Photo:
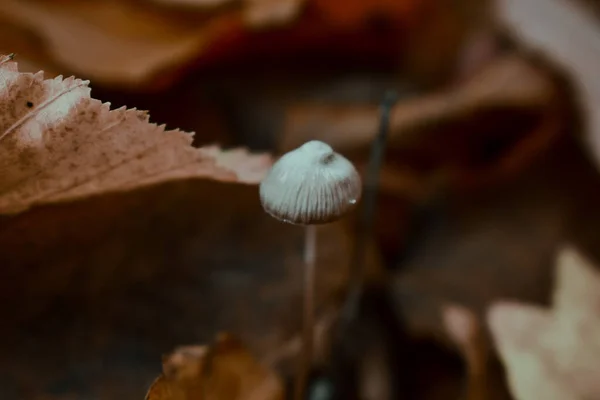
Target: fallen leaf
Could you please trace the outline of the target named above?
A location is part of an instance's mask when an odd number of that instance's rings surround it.
[[[173,75],[189,62],[217,36],[238,26],[238,19],[225,16],[200,24],[196,21],[183,21],[179,18],[125,1],[109,1],[94,3],[77,1],[64,3],[56,2],[5,0],[0,3],[0,22],[17,26],[29,43],[35,44],[35,49],[11,49],[37,60],[42,53],[46,62],[55,67],[59,65],[61,70],[66,70],[104,84],[139,88],[152,85],[161,85],[159,81],[172,79]],[[30,55],[27,50],[39,53]]]
[[[239,148],[228,150],[223,150],[218,146],[204,146],[202,149],[207,155],[214,157],[217,166],[232,171],[236,172],[238,181],[246,183],[253,183],[260,182],[265,174],[265,170],[271,165],[271,157],[265,154],[261,155],[251,154],[246,148]]]
[[[249,26],[262,28],[289,23],[293,21],[299,16],[304,4],[307,0],[243,0],[239,1],[229,0],[149,0],[153,3],[174,8],[194,9],[203,11],[219,9],[225,6],[231,6],[230,8],[242,13],[244,22]]]
[[[553,300],[553,309],[547,309],[514,302],[500,302],[492,305],[488,313],[488,322],[499,353],[508,371],[509,384],[513,393],[518,400],[530,400],[543,398],[548,400],[591,399],[600,397],[600,385],[598,381],[600,374],[600,277],[599,269],[572,247],[565,247],[558,254],[556,268],[556,285]]]
[[[450,304],[443,307],[442,314],[444,323],[450,338],[457,345],[465,360],[467,369],[465,395],[465,400],[483,400],[488,399],[487,393],[488,387],[486,380],[488,353],[484,335],[477,317],[473,312],[459,305]]]
[[[399,20],[403,20],[414,11],[421,2],[413,0],[376,0],[372,1],[354,0],[332,1],[334,0],[312,0],[312,3],[323,18],[327,19],[332,25],[344,28],[360,26],[376,18],[389,18]]]
[[[220,334],[214,346],[191,346],[181,347],[167,357],[163,363],[163,373],[154,383],[146,396],[146,400],[282,400],[284,395],[283,385],[277,376],[259,364],[238,340],[227,334]]]
[[[552,81],[538,68],[516,54],[511,54],[497,60],[458,87],[429,94],[397,103],[391,110],[389,140],[391,146],[398,146],[410,141],[417,140],[422,127],[444,122],[473,114],[479,110],[507,106],[530,108],[538,108],[549,104],[554,94]],[[325,141],[336,148],[348,150],[364,147],[373,141],[376,135],[380,116],[379,107],[367,105],[324,106],[320,104],[296,104],[287,109],[284,133],[278,145],[281,152],[288,151],[309,140],[316,139]]]
[[[171,85],[192,68],[219,67],[224,65],[234,68],[262,60],[259,65],[264,71],[265,56],[285,60],[288,56],[298,57],[299,51],[314,56],[314,52],[334,49],[338,55],[359,57],[366,54],[380,62],[382,57],[389,62],[398,57],[396,40],[400,30],[396,28],[385,34],[388,40],[382,41],[382,35],[367,26],[357,26],[350,30],[339,29],[314,13],[304,13],[306,0],[250,0],[231,2],[219,2],[207,7],[207,1],[165,1],[154,5],[133,0],[109,0],[98,3],[75,1],[29,1],[7,0],[0,3],[0,52],[15,51],[34,68],[65,72],[88,78],[98,84],[141,91],[155,91]]]
[[[170,180],[203,177],[226,181],[257,183],[270,165],[270,157],[263,155],[253,156],[242,150],[223,151],[216,147],[196,149],[191,146],[192,134],[176,130],[166,131],[165,127],[150,123],[147,113],[134,109],[110,110],[108,105],[90,97],[89,82],[74,78],[43,79],[43,74],[19,73],[16,64],[5,57],[0,63],[0,109],[4,110],[0,122],[0,214],[21,212],[36,204],[73,200],[109,191],[125,191]]]
[[[451,84],[463,72],[464,63],[468,58],[473,39],[490,33],[494,36],[493,6],[494,2],[489,0],[481,0],[433,1],[422,0],[412,2],[418,5],[412,13],[406,34],[407,48],[403,55],[403,72],[407,74],[412,81],[429,88]]]
[[[248,26],[256,28],[265,28],[289,23],[298,17],[304,6],[305,0],[246,0],[243,8],[244,21]]]
[[[450,187],[461,188],[483,186],[513,176],[524,168],[561,136],[561,122],[569,108],[562,103],[569,99],[558,94],[562,90],[549,70],[542,68],[534,61],[512,53],[498,59],[457,87],[401,101],[392,108],[390,116],[390,130],[388,134],[389,161],[382,171],[382,189],[398,197],[411,197],[420,192],[428,192],[432,182],[447,182]],[[304,103],[291,106],[287,109],[283,135],[279,139],[279,152],[285,152],[308,140],[323,140],[341,151],[359,154],[371,144],[379,129],[380,109],[373,105],[321,105]],[[492,121],[496,120],[515,121],[501,125]]]
[[[449,193],[427,204],[427,208],[419,213],[409,232],[409,240],[404,248],[391,284],[394,304],[398,313],[407,323],[409,332],[417,338],[432,338],[437,343],[449,344],[449,332],[440,316],[440,309],[450,302],[463,305],[484,321],[488,306],[501,299],[512,299],[539,304],[548,300],[552,288],[553,260],[557,249],[567,240],[595,251],[598,247],[597,233],[598,215],[594,208],[600,194],[598,176],[573,137],[566,135],[541,157],[511,179],[493,184],[485,190],[480,189],[457,193]],[[494,357],[490,357],[490,369],[487,384],[491,391],[489,398],[506,400],[515,398],[509,394],[504,370]],[[545,398],[542,393],[532,398]]]
[[[586,114],[583,122],[586,128],[583,134],[586,142],[586,150],[594,156],[597,166],[600,167],[600,115],[599,111],[600,97],[600,85],[597,76],[597,66],[600,59],[600,51],[597,44],[600,39],[600,32],[597,19],[584,2],[563,0],[501,0],[497,2],[498,20],[509,29],[527,46],[543,52],[569,74]]]
[[[234,184],[204,179],[185,179],[133,191],[101,195],[75,202],[39,207],[15,216],[0,218],[0,312],[5,323],[0,333],[1,370],[6,372],[0,379],[2,388],[25,387],[28,393],[6,397],[7,400],[37,400],[42,393],[52,393],[66,385],[76,398],[93,397],[115,399],[141,398],[156,375],[157,357],[183,344],[211,342],[217,332],[224,330],[235,333],[261,362],[290,374],[296,370],[298,350],[293,343],[301,329],[301,310],[303,229],[277,221],[263,212],[255,186]],[[318,321],[336,317],[338,304],[348,285],[348,270],[355,240],[347,220],[320,227],[318,237],[318,265],[315,301]],[[368,268],[382,271],[376,248],[370,240]]]
[[[150,2],[166,6],[185,7],[191,7],[205,9],[209,9],[222,6],[231,4],[236,2],[236,0],[149,0]]]
[[[240,1],[228,0],[150,0],[155,3],[175,7],[195,8],[203,10],[236,4],[241,4],[246,23],[252,26],[265,26],[275,23],[289,23],[295,20],[299,15],[300,10],[305,6],[309,7],[330,25],[337,28],[346,29],[353,29],[366,24],[372,19],[381,18],[390,18],[397,21],[405,18],[421,2],[412,0],[381,0],[366,2],[359,0],[344,1],[320,0],[244,0]]]

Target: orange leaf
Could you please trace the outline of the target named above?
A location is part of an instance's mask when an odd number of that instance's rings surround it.
[[[154,382],[146,396],[146,400],[283,400],[283,386],[277,376],[260,365],[238,340],[227,334],[221,334],[217,339],[217,343],[213,346],[188,346],[179,348],[173,353],[166,357],[163,363],[163,374]]]

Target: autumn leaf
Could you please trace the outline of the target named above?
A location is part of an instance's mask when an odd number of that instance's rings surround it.
[[[445,327],[451,339],[461,352],[466,362],[467,370],[467,386],[465,389],[465,400],[482,400],[487,398],[486,365],[488,356],[488,352],[480,324],[474,313],[462,306],[453,304],[445,305],[442,311],[442,315]]]
[[[150,2],[166,6],[181,7],[191,7],[205,9],[209,9],[222,6],[229,5],[235,2],[234,0],[149,0]]]
[[[387,17],[392,16],[398,19],[407,15],[415,9],[419,2],[412,0],[379,0],[366,2],[361,0],[346,0],[342,1],[328,0],[245,0],[238,2],[231,0],[150,0],[155,3],[167,6],[189,8],[193,7],[198,9],[207,10],[234,4],[241,3],[246,22],[255,26],[265,26],[272,22],[287,23],[292,21],[297,17],[304,6],[310,7],[318,13],[319,17],[324,19],[333,26],[344,29],[360,27],[374,17],[383,16]]]
[[[255,28],[263,28],[285,24],[296,19],[302,10],[305,0],[246,0],[244,3],[243,15],[245,23],[249,26]]]
[[[45,67],[50,66],[57,70],[66,70],[104,84],[124,86],[147,90],[154,86],[160,87],[173,78],[181,68],[187,64],[217,37],[223,33],[237,28],[238,22],[226,15],[201,24],[196,21],[184,21],[180,18],[126,1],[87,2],[83,1],[57,2],[25,2],[18,0],[3,0],[0,4],[0,22],[2,26],[14,26],[17,30],[2,38],[3,51],[15,51]]]
[[[43,73],[20,73],[9,57],[4,57],[0,63],[0,107],[3,111],[0,123],[0,212],[5,214],[21,212],[36,204],[73,200],[106,192],[125,191],[170,180],[203,177],[224,181],[258,182],[270,164],[270,157],[263,155],[253,156],[242,150],[223,151],[213,146],[206,149],[196,149],[191,146],[193,134],[176,130],[166,131],[165,127],[150,123],[147,113],[134,109],[109,110],[110,105],[90,97],[89,82],[71,77],[65,78],[43,79]]]
[[[577,89],[579,100],[586,112],[584,135],[588,149],[593,154],[596,163],[600,164],[600,117],[598,113],[600,100],[600,86],[598,85],[597,68],[600,52],[597,44],[600,39],[600,31],[597,20],[586,2],[578,1],[552,0],[541,1],[533,0],[504,0],[498,2],[497,13],[499,22],[515,33],[526,46],[543,52],[570,75],[571,84]],[[593,4],[598,2],[588,2]]]
[[[379,17],[394,17],[399,20],[413,12],[421,2],[412,0],[376,0],[372,1],[352,0],[337,1],[327,0],[312,0],[312,2],[319,13],[333,25],[346,28],[359,26],[367,22],[371,19]]]
[[[4,0],[0,3],[0,52],[15,51],[21,55],[21,62],[26,62],[29,73],[42,69],[48,71],[64,71],[91,79],[95,84],[146,92],[167,88],[191,69],[228,65],[235,68],[268,56],[281,57],[282,53],[302,58],[302,54],[310,55],[325,48],[334,50],[334,54],[345,57],[369,54],[368,59],[378,63],[382,57],[392,64],[397,57],[400,28],[384,34],[389,40],[382,41],[381,33],[365,23],[350,28],[336,24],[337,16],[322,12],[308,0],[134,0],[91,2],[72,0],[53,1],[49,0],[30,1]],[[335,2],[333,9],[343,10],[344,2]]]
[[[220,334],[214,346],[191,346],[181,347],[164,359],[163,366],[163,374],[154,382],[146,396],[146,400],[283,400],[283,385],[277,376],[259,364],[238,340],[227,334]]]
[[[499,58],[458,86],[399,102],[393,108],[391,112],[389,140],[392,145],[400,146],[412,141],[419,140],[425,127],[446,122],[470,115],[487,108],[510,106],[534,109],[546,106],[550,103],[555,93],[552,82],[546,74],[527,60],[515,54],[511,54]],[[281,152],[288,151],[309,140],[316,139],[325,141],[338,148],[352,150],[366,146],[374,140],[379,122],[379,108],[368,104],[346,105],[296,104],[287,108],[284,131],[278,147]]]
[[[591,399],[600,397],[600,338],[600,275],[596,266],[571,247],[565,247],[557,257],[556,273],[557,281],[553,299],[553,309],[548,309],[512,302],[501,302],[492,306],[488,314],[488,321],[499,353],[507,369],[510,387],[516,399],[523,400],[545,399],[550,400]]]

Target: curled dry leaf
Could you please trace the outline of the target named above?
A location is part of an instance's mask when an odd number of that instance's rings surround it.
[[[547,105],[552,99],[554,89],[552,82],[544,73],[519,56],[512,54],[496,60],[459,86],[450,90],[434,93],[399,103],[393,107],[390,117],[390,127],[389,140],[392,145],[400,145],[414,139],[417,133],[424,131],[420,128],[470,115],[482,109],[505,106],[536,108]],[[288,151],[309,140],[315,139],[325,141],[336,149],[345,150],[361,148],[365,147],[374,140],[379,122],[379,107],[369,105],[339,106],[327,106],[308,104],[297,104],[287,110],[283,137],[280,139],[279,148],[281,152]]]
[[[559,254],[557,260],[557,282],[554,295],[554,307],[549,310],[524,304],[504,302],[493,305],[488,314],[488,321],[499,353],[507,369],[510,387],[516,399],[523,400],[546,399],[550,400],[591,399],[600,397],[600,325],[600,276],[598,269],[573,248],[566,247]]]
[[[451,304],[445,307],[444,307],[442,316],[447,330],[450,336],[458,346],[462,349],[468,350],[469,346],[472,344],[478,333],[479,328],[477,319],[473,313],[461,306]]]
[[[459,348],[466,362],[467,370],[467,384],[465,396],[466,400],[483,400],[489,398],[486,394],[486,378],[488,353],[480,323],[474,313],[461,306],[452,304],[444,307],[442,313],[444,324],[449,336]]]
[[[283,400],[283,384],[276,375],[260,365],[238,340],[227,334],[220,334],[214,346],[193,346],[181,347],[164,359],[163,366],[163,372],[158,379],[154,382],[146,396],[146,400]]]
[[[90,97],[89,82],[74,78],[43,79],[43,74],[19,73],[16,64],[5,57],[0,64],[0,198],[0,213],[17,213],[37,204],[71,200],[110,191],[125,191],[174,179],[205,177],[225,181],[258,182],[270,164],[270,157],[263,155],[251,156],[244,150],[222,151],[218,148],[196,149],[191,146],[192,134],[176,130],[166,131],[165,127],[150,123],[147,113],[134,109],[110,110],[108,105]]]

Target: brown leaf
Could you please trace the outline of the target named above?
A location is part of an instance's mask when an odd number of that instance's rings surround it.
[[[0,383],[29,388],[18,400],[35,400],[58,385],[81,378],[71,389],[76,398],[91,396],[114,399],[138,398],[156,376],[157,356],[185,343],[211,342],[215,334],[224,328],[238,336],[259,360],[275,364],[278,371],[292,373],[296,370],[299,350],[294,343],[301,327],[301,303],[304,230],[280,222],[263,213],[256,186],[233,184],[203,179],[185,179],[133,191],[108,194],[70,203],[39,207],[15,216],[0,218],[0,312],[6,322],[0,336],[1,369],[7,372]],[[346,289],[354,239],[347,219],[319,227],[317,259],[315,302],[318,322],[336,317],[339,301]],[[376,249],[369,240],[368,271],[382,272]],[[104,368],[91,370],[83,376],[78,372],[101,362]],[[323,333],[315,332],[315,346],[322,349]],[[317,325],[317,331],[327,330],[327,323]],[[132,346],[137,355],[130,358]]]
[[[392,145],[402,145],[416,138],[421,133],[425,131],[421,128],[466,116],[487,108],[507,106],[535,108],[547,105],[551,100],[554,93],[552,83],[545,74],[522,58],[516,55],[509,55],[499,59],[459,86],[450,90],[441,91],[398,103],[391,111],[389,140]],[[297,104],[287,109],[284,133],[278,146],[281,152],[289,151],[308,140],[315,139],[326,141],[336,148],[346,150],[361,148],[372,142],[376,134],[379,121],[379,107],[369,105],[339,106],[328,106],[308,104]]]
[[[168,77],[192,59],[215,36],[232,24],[228,19],[217,19],[206,24],[183,21],[172,16],[125,1],[104,1],[100,3],[80,1],[62,3],[10,0],[0,2],[0,22],[17,27],[27,42],[35,44],[35,49],[7,49],[11,51],[32,53],[35,60],[41,53],[50,65],[59,65],[61,71],[66,70],[104,84],[137,87],[148,86]]]
[[[557,282],[554,294],[554,307],[550,310],[512,302],[501,302],[492,306],[488,314],[488,321],[499,352],[508,371],[510,388],[518,400],[539,399],[591,399],[600,397],[600,385],[597,380],[600,375],[600,313],[600,275],[597,268],[573,248],[567,246],[559,254],[557,260]]]
[[[274,25],[286,24],[296,19],[299,15],[306,0],[244,0],[240,1],[226,0],[150,0],[151,2],[165,6],[177,8],[185,8],[201,10],[212,10],[220,8],[224,6],[231,6],[236,9],[240,9],[245,23],[251,27],[258,27],[262,28]]]
[[[245,348],[241,343],[229,335],[221,334],[217,339],[217,343],[211,347],[203,346],[193,346],[181,347],[167,357],[163,363],[163,373],[154,383],[146,396],[147,400],[283,400],[283,386],[277,376],[260,365]]]
[[[279,25],[286,24],[298,17],[303,8],[305,0],[246,0],[244,6],[243,14],[245,23],[251,27],[258,28],[262,28]]]
[[[149,0],[150,2],[166,6],[177,7],[191,7],[203,9],[210,9],[227,5],[237,2],[234,0]]]
[[[495,183],[485,190],[470,190],[464,193],[451,193],[435,202],[429,203],[419,219],[416,239],[409,243],[408,256],[403,259],[392,286],[396,306],[414,334],[419,337],[439,337],[442,331],[447,344],[448,329],[440,325],[439,308],[450,302],[465,305],[483,320],[490,304],[501,299],[517,299],[524,302],[539,303],[547,302],[552,283],[555,251],[567,240],[588,251],[598,259],[598,215],[596,211],[600,190],[597,174],[574,137],[565,135],[532,163],[511,179]],[[493,388],[490,399],[512,399],[505,389],[506,381],[503,370],[491,357],[488,387]],[[576,133],[577,129],[564,118],[562,130]],[[482,128],[482,136],[489,131]]]
[[[6,60],[0,64],[0,77],[3,90],[0,94],[0,109],[4,110],[0,122],[0,213],[18,213],[36,204],[67,201],[110,191],[125,191],[170,180],[199,177],[250,183],[258,182],[270,164],[269,156],[251,156],[244,150],[223,151],[215,147],[196,149],[191,146],[193,135],[177,130],[165,131],[165,127],[150,123],[147,113],[133,109],[110,110],[108,105],[90,97],[88,81],[60,77],[44,80],[42,72],[35,74],[18,72],[16,63]]]
[[[365,23],[374,17],[386,16],[385,17],[393,16],[399,19],[413,11],[419,5],[420,1],[408,0],[378,0],[374,1],[350,0],[339,1],[325,0],[312,0],[316,8],[331,24],[347,28],[359,26]]]
[[[488,388],[486,380],[488,353],[483,333],[479,322],[475,314],[469,310],[459,305],[450,304],[444,307],[442,313],[444,323],[450,337],[459,348],[462,353],[467,365],[467,381],[466,394],[465,398],[468,400],[483,400],[488,398],[487,394]]]
[[[585,132],[587,144],[597,163],[600,164],[600,116],[598,112],[600,100],[600,88],[597,77],[597,66],[600,59],[600,52],[597,44],[600,39],[600,32],[597,19],[584,2],[578,1],[552,0],[545,1],[531,0],[503,0],[498,3],[497,12],[498,20],[517,35],[528,46],[539,49],[571,75],[572,83],[577,89],[579,97],[587,114]]]

